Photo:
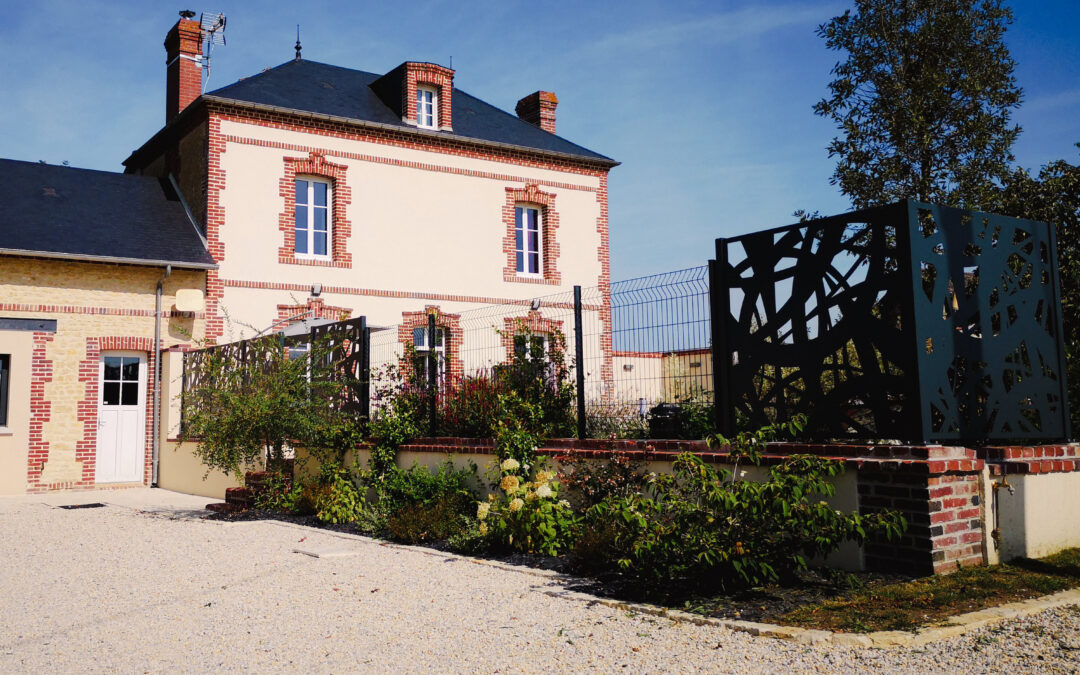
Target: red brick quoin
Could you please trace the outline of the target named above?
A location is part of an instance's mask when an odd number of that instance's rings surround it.
[[[507,264],[503,271],[504,281],[515,282],[549,284],[556,285],[561,283],[561,275],[557,267],[560,250],[556,235],[559,225],[559,215],[555,207],[556,195],[541,191],[535,183],[529,183],[523,188],[506,187],[506,201],[502,209],[503,221],[507,228],[503,243],[503,250],[507,257]],[[519,276],[516,269],[515,207],[520,204],[540,207],[541,217],[542,277]]]
[[[279,182],[279,195],[284,198],[284,209],[279,218],[279,229],[284,233],[284,243],[279,249],[279,263],[345,268],[351,268],[352,258],[346,247],[351,233],[351,223],[347,217],[347,208],[351,202],[351,191],[346,182],[346,166],[327,161],[322,154],[311,152],[306,158],[284,157],[285,171]],[[295,256],[295,179],[299,176],[321,177],[330,180],[332,189],[331,204],[331,260],[302,259]]]

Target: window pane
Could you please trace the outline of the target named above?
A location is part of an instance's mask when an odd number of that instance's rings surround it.
[[[413,344],[418,349],[426,349],[426,328],[413,328]]]
[[[312,212],[314,223],[314,230],[326,232],[327,228],[327,210],[324,208],[319,208],[315,207]]]
[[[308,204],[308,181],[296,179],[295,184],[295,204]]]
[[[122,373],[122,379],[126,381],[137,381],[139,373],[139,359],[134,357],[123,358]]]
[[[102,395],[102,401],[103,405],[110,406],[119,405],[120,397],[120,382],[106,382],[103,384]]]
[[[297,205],[295,209],[295,213],[294,220],[296,229],[307,229],[308,225],[308,221],[307,217],[308,211],[308,207],[301,205]]]
[[[8,393],[9,385],[10,355],[6,354],[0,354],[0,426],[7,426]]]
[[[520,272],[524,272],[523,257],[523,252],[519,249],[516,254],[516,271]]]
[[[535,253],[531,253],[529,256],[529,273],[539,273],[539,255]]]
[[[435,335],[435,345],[436,349],[442,348],[443,343],[443,328],[436,328]]]
[[[303,254],[308,253],[308,230],[303,230],[297,229],[295,232],[295,244],[294,248],[296,253]]]
[[[519,229],[515,229],[515,249],[519,251],[523,250],[523,232]]]
[[[530,230],[536,230],[538,226],[538,213],[536,209],[527,209],[528,222],[528,226]]]
[[[121,378],[122,357],[104,357],[104,380],[120,380]]]
[[[539,253],[538,237],[538,233],[534,231],[530,231],[528,235],[528,251],[531,253]]]
[[[138,382],[125,382],[122,386],[122,392],[121,405],[138,405]]]
[[[327,206],[328,185],[325,183],[317,182],[313,182],[314,192],[314,204],[317,206]]]
[[[519,229],[522,227],[523,219],[523,209],[520,207],[515,207],[515,227]]]
[[[312,253],[316,255],[327,255],[327,234],[324,232],[315,231],[314,234],[314,244]]]

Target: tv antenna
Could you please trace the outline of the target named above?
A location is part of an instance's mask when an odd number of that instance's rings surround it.
[[[226,18],[224,14],[219,12],[202,12],[200,19],[200,29],[203,41],[203,66],[205,73],[203,80],[203,92],[210,77],[210,66],[212,50],[215,45],[226,45],[224,33],[226,25]]]

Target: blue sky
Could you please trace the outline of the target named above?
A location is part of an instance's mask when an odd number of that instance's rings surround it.
[[[611,172],[610,197],[613,279],[620,279],[702,264],[711,255],[713,238],[790,223],[798,207],[830,213],[848,211],[849,203],[828,181],[834,165],[823,149],[835,133],[830,123],[813,115],[810,106],[824,95],[837,54],[825,49],[814,28],[850,5],[844,0],[773,2],[628,0],[624,2],[475,0],[468,2],[349,3],[312,0],[307,2],[220,2],[214,7],[189,6],[196,11],[223,11],[228,17],[227,46],[214,49],[208,91],[292,59],[296,24],[300,23],[304,58],[381,73],[406,60],[453,61],[456,86],[510,112],[519,98],[540,88],[559,95],[558,129],[561,136],[623,162]],[[169,3],[84,0],[39,0],[33,3],[9,3],[0,24],[0,79],[5,93],[0,110],[0,157],[121,171],[121,161],[162,126],[164,115],[164,36],[184,6]],[[1025,131],[1013,148],[1019,165],[1035,169],[1052,159],[1080,160],[1074,144],[1080,141],[1080,6],[1077,0],[1012,1],[1017,18],[1007,37],[1026,102],[1014,115]]]

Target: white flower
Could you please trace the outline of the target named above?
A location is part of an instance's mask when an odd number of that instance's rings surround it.
[[[488,527],[485,523],[481,523],[479,529],[481,535],[485,535],[486,536],[488,532]]]
[[[541,471],[536,474],[536,481],[539,483],[545,483],[555,478],[555,473],[551,471]]]
[[[567,500],[563,499],[558,501],[558,506],[562,507],[563,508],[570,508],[571,506],[570,502]]]
[[[552,497],[553,494],[551,489],[546,483],[541,485],[536,489],[536,493],[539,498],[546,499]]]
[[[477,513],[477,518],[482,521],[488,516],[490,509],[490,504],[486,502],[482,502],[478,504]]]
[[[520,498],[515,498],[509,503],[509,507],[510,511],[515,512],[520,511],[524,505],[524,501]]]
[[[516,460],[512,458],[508,458],[502,462],[500,467],[502,471],[511,471],[520,468],[520,464]]]

